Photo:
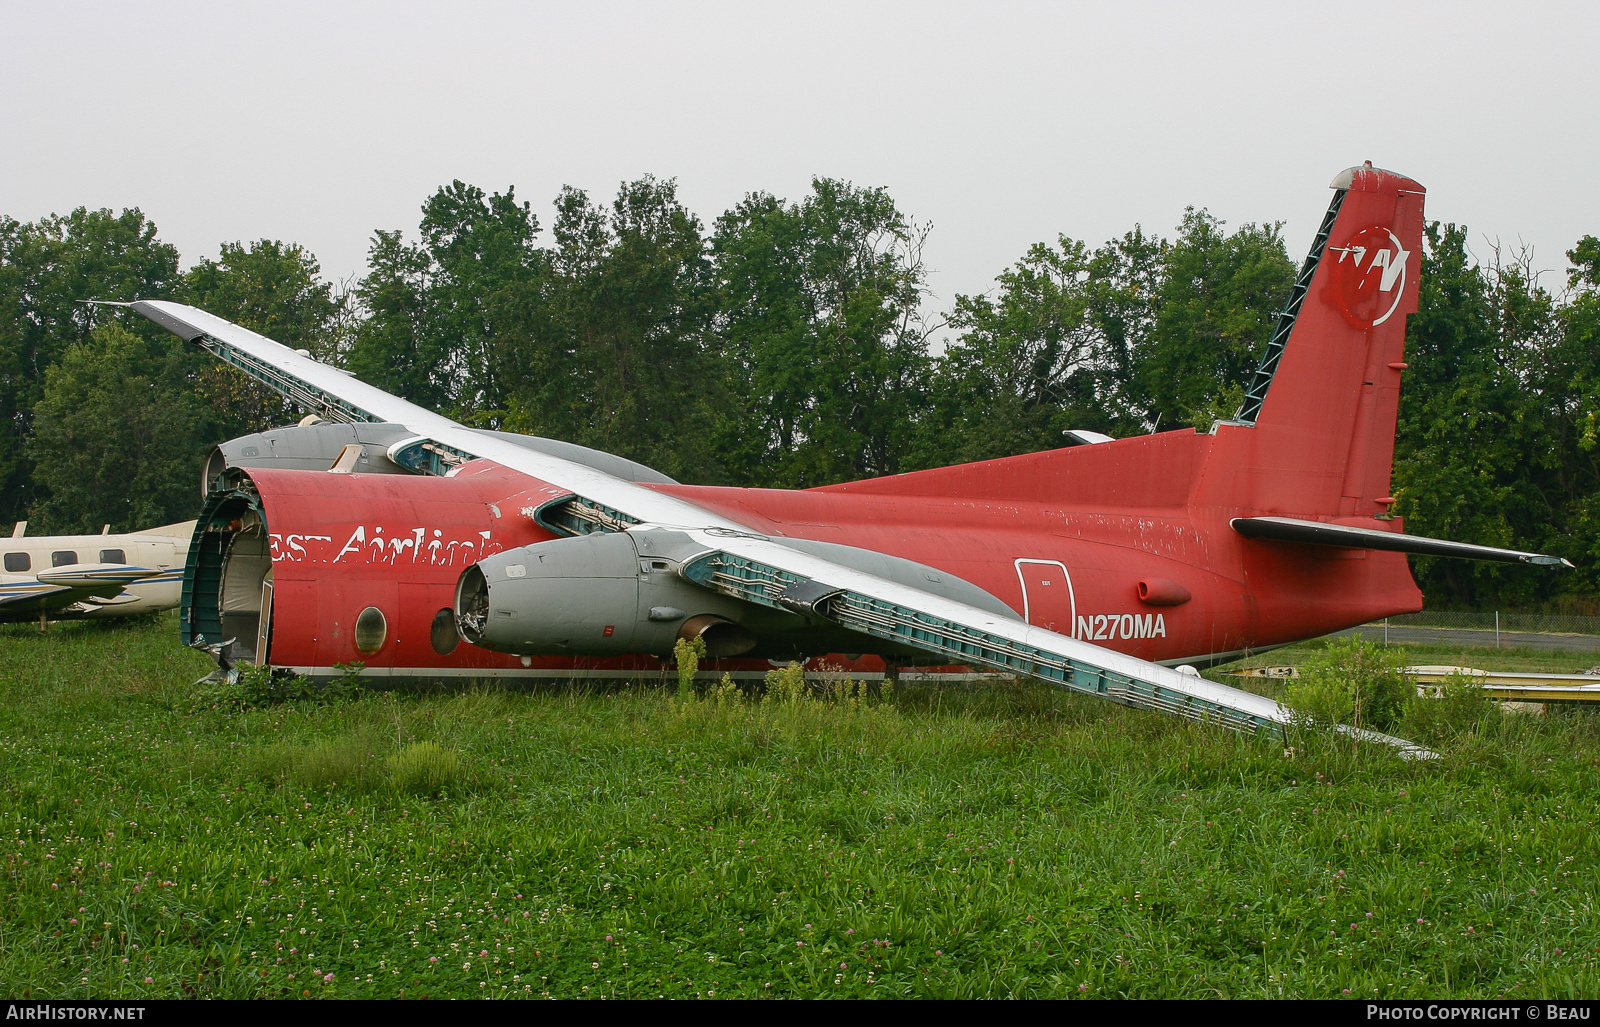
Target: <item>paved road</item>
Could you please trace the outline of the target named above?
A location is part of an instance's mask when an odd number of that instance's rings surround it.
[[[1496,646],[1496,633],[1492,630],[1391,626],[1387,629],[1389,641],[1449,646],[1492,648]],[[1600,651],[1600,636],[1501,631],[1498,644],[1502,648],[1526,648],[1539,650]],[[1335,634],[1339,636],[1359,635],[1370,640],[1382,641],[1386,635],[1384,625],[1364,625]]]

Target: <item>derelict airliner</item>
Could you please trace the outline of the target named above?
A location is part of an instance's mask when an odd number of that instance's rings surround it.
[[[763,670],[769,662],[820,656],[855,670],[893,664],[961,665],[1025,675],[1084,693],[1248,730],[1274,729],[1290,716],[1270,699],[1180,673],[1173,665],[1217,661],[1422,608],[1407,552],[1550,565],[1560,558],[1404,535],[1389,487],[1407,315],[1417,310],[1424,190],[1414,180],[1367,165],[1345,171],[1238,415],[1206,432],[1184,429],[800,491],[688,486],[620,458],[552,441],[467,428],[203,311],[168,301],[133,301],[131,309],[267,384],[311,413],[307,422],[222,444],[205,470],[208,493],[188,555],[181,617],[185,643],[233,643],[231,657],[324,678],[359,660],[369,676],[471,679],[658,669],[678,639],[698,637],[730,669]]]

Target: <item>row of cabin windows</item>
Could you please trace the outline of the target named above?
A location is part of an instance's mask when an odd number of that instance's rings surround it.
[[[6,572],[17,573],[30,571],[32,567],[30,553],[5,553],[4,558],[4,568]],[[127,564],[125,551],[121,549],[108,549],[99,551],[99,564]],[[73,551],[56,551],[51,554],[52,567],[70,566],[79,563],[78,554]]]
[[[364,655],[373,655],[382,649],[387,640],[387,619],[378,607],[367,607],[357,617],[354,629],[354,645]],[[434,650],[441,655],[449,655],[456,647],[459,640],[454,611],[449,608],[443,608],[436,613],[430,627],[430,641]]]

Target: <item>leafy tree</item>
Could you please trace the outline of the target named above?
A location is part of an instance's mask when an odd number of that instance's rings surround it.
[[[1072,427],[1104,431],[1113,427],[1100,398],[1106,385],[1101,370],[1101,338],[1091,315],[1091,256],[1082,243],[1062,237],[1057,248],[1036,244],[1023,259],[998,277],[999,297],[959,295],[947,323],[962,333],[936,363],[928,414],[921,423],[919,462],[931,465],[987,459],[1060,447],[1062,432]]]
[[[280,423],[292,415],[274,393],[137,318],[124,317],[69,345],[42,374],[27,453],[40,462],[33,481],[41,490],[32,514],[44,530],[88,530],[110,521],[123,531],[183,519],[193,513],[198,466],[213,443]],[[328,347],[338,331],[341,305],[319,278],[316,259],[299,247],[265,240],[250,247],[224,244],[218,261],[202,260],[181,279],[137,280],[138,260],[154,254],[158,271],[176,270],[176,252],[151,242],[155,230],[127,212],[118,220],[90,217],[59,232],[38,234],[55,267],[45,267],[73,286],[131,298],[163,290],[295,347]],[[67,308],[57,314],[57,339],[79,332],[103,311]],[[105,258],[107,236],[123,245],[120,262]],[[111,272],[71,273],[86,266]],[[97,277],[110,285],[83,284]]]
[[[1138,369],[1133,386],[1148,415],[1171,427],[1188,424],[1207,429],[1220,413],[1230,415],[1243,397],[1244,386],[1273,330],[1277,315],[1292,287],[1295,270],[1284,249],[1280,224],[1245,225],[1229,236],[1222,223],[1204,210],[1187,209],[1178,237],[1165,252],[1149,340],[1132,353]]]
[[[204,257],[185,274],[186,301],[293,348],[308,350],[321,361],[336,362],[340,355],[339,334],[346,298],[333,295],[333,286],[320,278],[321,267],[315,256],[297,244],[263,239],[247,247],[239,243],[224,243],[216,262]]]
[[[1584,613],[1597,613],[1595,597],[1600,587],[1600,443],[1596,430],[1600,407],[1600,242],[1588,235],[1567,254],[1572,264],[1565,301],[1557,303],[1539,289],[1514,289],[1506,320],[1518,327],[1522,342],[1518,377],[1526,396],[1535,397],[1538,412],[1525,423],[1527,446],[1520,474],[1529,478],[1515,507],[1532,547],[1568,557],[1578,565],[1576,573],[1542,577],[1540,592],[1562,592],[1566,597],[1586,600]],[[1522,282],[1531,280],[1527,258],[1514,268]]]
[[[1278,225],[1247,225],[1229,236],[1218,219],[1190,207],[1175,243],[1145,234],[1140,227],[1090,253],[1082,243],[1062,237],[1055,247],[1040,244],[997,279],[998,296],[958,297],[947,322],[962,333],[936,362],[930,408],[921,421],[916,462],[925,466],[1057,448],[1064,430],[1080,428],[1122,435],[1187,424],[1203,428],[1233,412],[1292,282],[1293,268],[1285,255]]]
[[[809,196],[793,205],[766,194],[752,194],[718,221],[711,246],[719,299],[718,335],[731,389],[720,433],[735,462],[734,477],[744,483],[798,488],[901,471],[911,439],[911,422],[927,388],[926,330],[919,313],[927,277],[920,253],[928,230],[911,225],[884,189],[865,189],[818,177]]]
[[[46,370],[73,344],[85,341],[93,329],[116,315],[81,303],[89,298],[124,300],[172,296],[178,285],[178,251],[156,239],[156,229],[138,209],[92,211],[81,207],[66,216],[51,215],[29,224],[0,216],[0,297],[13,315],[0,321],[0,521],[19,520],[42,494],[25,441],[32,427],[33,410],[43,394]],[[150,326],[139,326],[134,332],[150,339],[161,333]]]
[[[1396,512],[1407,518],[1407,529],[1418,534],[1502,547],[1527,546],[1530,521],[1549,512],[1526,509],[1528,500],[1537,498],[1530,477],[1530,430],[1540,417],[1536,398],[1524,388],[1517,372],[1521,352],[1549,319],[1549,298],[1535,291],[1516,268],[1485,269],[1474,263],[1466,249],[1466,227],[1431,223],[1425,235],[1418,311],[1407,324],[1407,369],[1398,419],[1395,464]],[[1472,607],[1513,594],[1526,599],[1536,580],[1524,571],[1490,564],[1422,557],[1416,561],[1418,580],[1433,606]]]
[[[493,427],[499,424],[507,404],[507,379],[516,380],[522,370],[515,359],[526,355],[529,316],[538,307],[547,257],[534,243],[540,229],[528,203],[517,203],[513,190],[493,194],[457,181],[440,189],[423,205],[419,244],[406,244],[400,232],[377,231],[369,251],[369,272],[354,290],[367,315],[354,332],[347,366],[362,379],[421,405]]]
[[[487,195],[480,189],[457,181],[440,190],[424,206],[420,229],[423,248],[431,260],[428,295],[430,317],[428,350],[441,361],[435,372],[445,379],[435,383],[458,413],[490,426],[498,425],[507,405],[507,376],[515,371],[514,355],[518,348],[507,343],[526,334],[529,300],[537,301],[546,265],[546,254],[534,244],[540,229],[528,203],[517,203],[513,190]]]
[[[191,388],[190,357],[177,339],[147,340],[113,323],[94,330],[88,340],[72,344],[46,372],[41,398],[35,406],[31,452],[37,462],[35,477],[47,494],[32,511],[42,530],[55,533],[94,532],[107,522],[120,532],[183,520],[194,514],[199,461],[206,444],[198,431],[201,419]]]
[[[1568,283],[1573,299],[1562,312],[1565,339],[1568,346],[1588,354],[1600,354],[1600,239],[1586,235],[1567,255],[1573,266]],[[1584,367],[1573,379],[1574,390],[1580,397],[1577,412],[1581,430],[1578,447],[1587,454],[1600,449],[1600,376],[1593,367]]]
[[[706,357],[706,335],[711,314],[703,225],[676,199],[676,182],[648,177],[622,185],[608,213],[583,191],[567,186],[558,197],[547,315],[534,324],[523,363],[538,371],[525,377],[514,398],[509,427],[562,436],[646,463],[674,476],[703,481],[720,479],[720,465],[711,440],[710,396],[718,376]]]
[[[962,333],[935,362],[928,411],[918,424],[917,464],[927,466],[986,459],[1057,448],[1065,431],[1078,428],[1118,435],[1147,430],[1133,387],[1137,380],[1138,354],[1147,348],[1155,321],[1166,243],[1137,229],[1091,253],[1083,243],[1062,236],[1055,247],[1037,243],[1020,262],[997,277],[998,298],[958,296],[946,323]]]
[[[1113,423],[1112,434],[1132,434],[1156,428],[1140,392],[1140,362],[1155,331],[1170,247],[1166,239],[1146,235],[1137,224],[1133,230],[1095,250],[1086,284],[1089,298],[1087,313],[1098,334],[1099,365],[1103,368],[1101,403]]]
[[[376,387],[433,410],[445,406],[441,357],[431,350],[435,340],[430,332],[428,295],[431,263],[421,248],[404,242],[402,232],[377,230],[369,248],[368,271],[354,292],[365,313],[354,332],[345,365],[359,378]]]

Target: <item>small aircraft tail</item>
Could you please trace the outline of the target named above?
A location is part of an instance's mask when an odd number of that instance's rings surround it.
[[[1242,453],[1246,502],[1260,512],[1365,517],[1388,512],[1395,426],[1404,361],[1405,316],[1417,310],[1423,224],[1423,187],[1408,178],[1368,165],[1343,171],[1331,185],[1337,191],[1236,419],[1218,427],[1219,435],[1239,433]]]

